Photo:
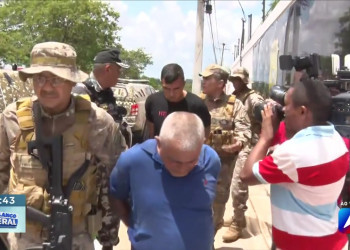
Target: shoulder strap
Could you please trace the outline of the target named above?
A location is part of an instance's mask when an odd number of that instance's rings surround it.
[[[90,111],[91,109],[91,104],[90,99],[88,95],[74,95],[75,101],[75,107],[77,112],[82,111]]]
[[[244,104],[248,97],[256,91],[253,90],[251,90],[245,94],[242,99],[243,104]]]
[[[204,100],[206,97],[206,93],[205,95],[202,91],[199,96],[200,98]]]
[[[16,113],[20,129],[23,130],[27,130],[34,129],[34,125],[32,111],[32,101],[30,97],[29,97],[18,100],[16,103]]]
[[[80,95],[76,95],[78,96],[74,96],[75,100],[75,113],[76,123],[80,125],[81,129],[81,130],[75,132],[75,137],[79,138],[82,147],[88,150],[88,136],[88,132],[90,128],[89,123],[89,119],[91,111],[91,102],[82,96]]]
[[[236,96],[234,95],[230,95],[229,99],[228,97],[228,102],[226,103],[233,105],[234,105],[236,98]]]

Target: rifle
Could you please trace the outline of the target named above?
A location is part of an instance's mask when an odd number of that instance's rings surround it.
[[[34,157],[38,158],[44,168],[48,171],[49,189],[51,209],[51,215],[47,215],[37,209],[27,206],[27,218],[35,221],[40,222],[49,229],[48,241],[42,243],[42,247],[27,248],[28,250],[41,249],[46,250],[50,249],[59,250],[70,250],[72,247],[72,212],[73,208],[68,202],[69,195],[63,191],[62,184],[62,154],[63,136],[61,135],[49,137],[44,137],[41,122],[41,109],[38,103],[34,102],[33,104],[33,108],[35,127],[35,141],[28,142],[28,153]],[[68,186],[72,186],[69,181]]]

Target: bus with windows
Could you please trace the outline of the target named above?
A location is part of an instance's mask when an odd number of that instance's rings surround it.
[[[324,80],[331,80],[338,79],[337,71],[342,69],[346,70],[350,68],[350,0],[317,1],[319,0],[292,0],[288,1],[282,0],[276,6],[269,14],[263,23],[258,27],[233,64],[232,69],[242,66],[248,69],[250,73],[250,81],[254,89],[261,93],[264,97],[268,97],[269,89],[274,85],[290,85],[293,81],[295,73],[295,68],[281,70],[279,57],[282,55],[287,55],[294,59],[301,58],[310,57],[310,55],[317,55],[318,78]]]

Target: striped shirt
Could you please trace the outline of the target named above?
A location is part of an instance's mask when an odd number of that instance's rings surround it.
[[[342,138],[331,124],[327,126],[312,126],[298,132],[294,137],[277,147],[272,154],[255,163],[253,167],[254,174],[262,183],[271,183],[271,199],[273,230],[273,238],[278,248],[285,249],[332,249],[340,249],[347,243],[347,236],[337,231],[338,221],[338,213],[337,200],[344,184],[345,176],[349,166],[349,152]]]

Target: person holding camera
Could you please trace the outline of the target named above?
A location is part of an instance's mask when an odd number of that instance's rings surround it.
[[[261,120],[258,120],[254,114],[256,108],[264,103],[263,97],[248,87],[249,79],[249,73],[247,69],[240,67],[232,72],[228,79],[233,83],[234,89],[233,95],[244,104],[250,121],[251,139],[239,153],[234,169],[232,179],[232,186],[231,193],[233,201],[233,215],[229,220],[224,222],[224,226],[229,226],[228,230],[223,234],[223,242],[233,242],[237,240],[241,237],[243,229],[246,227],[245,212],[247,209],[246,203],[248,199],[248,186],[240,180],[239,175],[243,167],[249,153],[252,148],[257,143],[261,129]]]
[[[215,149],[220,157],[222,165],[218,180],[218,184],[216,193],[216,197],[213,206],[215,232],[223,226],[223,218],[225,210],[225,205],[229,198],[231,181],[234,167],[237,159],[238,154],[249,142],[251,138],[250,124],[246,109],[240,100],[233,95],[227,95],[223,92],[229,76],[229,74],[226,69],[219,65],[215,64],[211,64],[199,75],[203,77],[203,93],[201,96],[208,108],[211,116],[211,127],[209,136],[206,143]]]
[[[338,231],[338,211],[337,200],[342,190],[349,165],[349,152],[342,137],[335,129],[334,125],[328,122],[331,113],[332,101],[330,93],[326,86],[320,81],[311,79],[304,76],[300,81],[294,84],[286,93],[284,110],[285,116],[285,129],[288,140],[276,147],[271,154],[266,155],[272,143],[279,122],[271,104],[266,104],[262,113],[263,120],[260,137],[258,142],[249,155],[240,176],[241,180],[250,185],[254,185],[262,183],[271,183],[272,232],[274,243],[278,249],[347,249],[347,236]]]

